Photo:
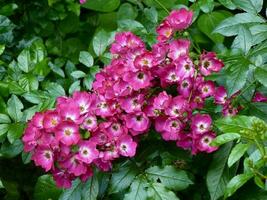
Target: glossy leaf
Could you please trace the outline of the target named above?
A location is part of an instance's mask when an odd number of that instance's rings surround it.
[[[243,156],[250,146],[251,145],[247,144],[240,143],[236,145],[235,145],[231,152],[229,156],[228,161],[227,163],[230,168],[233,164],[234,164]]]
[[[216,200],[223,196],[228,180],[230,180],[231,176],[230,172],[227,166],[227,161],[229,154],[231,150],[232,145],[233,144],[229,143],[219,149],[214,155],[207,174],[207,178],[206,180],[211,200]]]
[[[217,146],[219,146],[226,143],[240,138],[241,136],[239,134],[235,133],[224,133],[226,134],[219,135],[212,141],[212,145]]]
[[[51,175],[44,175],[39,177],[35,186],[34,193],[34,198],[40,200],[45,200],[49,199],[54,200],[58,199],[58,198],[61,193],[63,191],[56,186],[54,181]]]
[[[225,197],[229,197],[233,195],[236,191],[237,190],[243,185],[250,179],[253,177],[253,174],[249,173],[247,174],[241,174],[234,177],[233,177],[227,185],[227,187],[224,195]]]
[[[176,169],[172,166],[165,166],[164,168],[160,168],[157,166],[153,166],[155,167],[148,168],[146,171],[148,177],[153,180],[156,181],[159,179],[162,184],[167,188],[173,190],[182,190],[186,188],[193,183],[189,178],[185,171]]]

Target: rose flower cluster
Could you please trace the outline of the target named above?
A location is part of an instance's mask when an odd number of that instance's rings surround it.
[[[176,142],[177,146],[189,150],[194,154],[201,152],[213,152],[217,148],[210,145],[216,134],[212,131],[212,120],[210,115],[201,112],[207,98],[213,98],[215,103],[223,106],[225,115],[234,114],[226,94],[226,90],[222,87],[217,87],[213,81],[205,80],[206,76],[220,71],[224,65],[216,56],[214,52],[204,52],[194,60],[189,56],[190,42],[187,38],[176,38],[176,34],[186,29],[192,22],[193,12],[183,9],[172,11],[157,29],[157,35],[158,42],[152,46],[151,50],[147,49],[145,43],[138,37],[130,32],[117,33],[110,50],[113,56],[112,62],[97,74],[91,92],[74,92],[73,97],[58,97],[55,109],[40,113],[36,113],[29,122],[23,137],[24,151],[32,153],[32,160],[47,171],[51,172],[58,186],[66,188],[71,187],[71,181],[78,177],[85,182],[93,173],[92,167],[96,167],[103,171],[111,170],[112,161],[122,156],[131,157],[135,155],[138,140],[143,134],[147,134],[153,128],[159,133],[164,140]]]

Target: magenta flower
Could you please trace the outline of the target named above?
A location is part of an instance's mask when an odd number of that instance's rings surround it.
[[[47,132],[48,131],[54,131],[55,129],[61,121],[61,119],[58,113],[59,112],[53,111],[48,111],[44,114],[43,125]]]
[[[182,9],[172,11],[168,17],[166,19],[167,21],[174,30],[183,30],[187,28],[191,25],[193,16],[193,12],[188,10],[184,8],[180,8]]]
[[[227,94],[226,89],[222,86],[221,86],[217,88],[215,92],[214,97],[216,104],[218,104],[222,105],[226,103],[227,98]]]
[[[122,156],[129,157],[133,157],[135,155],[136,151],[137,143],[133,141],[132,137],[128,136],[130,135],[126,135],[123,137],[121,137],[118,144],[119,148],[119,152]]]
[[[263,93],[257,92],[256,92],[252,100],[254,102],[267,102],[267,97],[262,94]]]
[[[180,39],[172,41],[169,45],[169,52],[168,56],[173,60],[177,60],[180,56],[187,56],[189,55],[190,41],[185,39]]]
[[[87,0],[79,0],[80,4],[82,4],[86,3]]]
[[[142,112],[137,112],[139,113],[127,114],[125,118],[126,126],[129,130],[130,128],[131,133],[134,135],[140,134],[144,132],[149,128],[150,124],[149,118]]]
[[[64,144],[68,146],[73,145],[78,143],[80,139],[79,128],[74,122],[70,121],[63,121],[57,128],[57,129],[55,133],[57,141],[59,141]]]
[[[210,116],[211,115],[205,114],[197,114],[192,117],[192,121],[191,128],[194,133],[198,134],[202,134],[208,132],[211,128],[212,120]]]
[[[32,159],[35,163],[36,166],[40,166],[45,169],[46,172],[50,170],[53,166],[54,163],[53,154],[52,150],[45,148],[43,148],[39,147],[41,148],[36,149],[35,153],[32,155]]]
[[[77,159],[85,163],[89,164],[93,162],[94,160],[98,158],[99,153],[97,149],[96,148],[96,144],[89,141],[84,141],[79,144],[79,152],[77,156]]]
[[[217,147],[211,146],[210,144],[216,136],[213,132],[209,132],[204,134],[196,141],[196,146],[199,151],[204,152],[210,153],[217,150],[219,148]]]
[[[215,56],[217,55],[213,52],[204,52],[200,57],[200,63],[199,67],[202,74],[206,76],[209,75],[213,72],[219,72],[221,70],[224,65],[222,61]]]

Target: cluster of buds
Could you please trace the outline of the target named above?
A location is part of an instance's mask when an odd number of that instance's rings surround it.
[[[93,173],[91,168],[96,167],[103,171],[111,170],[112,161],[122,156],[129,157],[135,156],[138,138],[153,128],[167,141],[175,141],[178,147],[190,150],[194,154],[201,152],[214,152],[217,148],[210,145],[216,134],[212,131],[212,120],[210,115],[202,112],[206,98],[213,99],[216,104],[229,106],[225,89],[217,86],[213,81],[205,80],[206,76],[220,71],[224,65],[214,52],[204,52],[194,60],[190,56],[190,41],[185,38],[174,38],[175,32],[185,30],[192,22],[192,12],[183,8],[172,12],[157,29],[158,37],[158,42],[152,46],[151,50],[146,49],[145,43],[138,37],[130,32],[118,33],[115,37],[115,41],[112,45],[110,51],[113,56],[112,62],[96,75],[91,92],[74,92],[73,97],[58,97],[56,109],[36,114],[28,124],[23,137],[24,151],[33,153],[32,160],[47,171],[51,171],[58,186],[67,188],[71,186],[71,181],[78,177],[83,181],[87,180]]]

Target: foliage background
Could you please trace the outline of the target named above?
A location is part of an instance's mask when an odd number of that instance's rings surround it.
[[[143,199],[147,198],[156,199],[191,199],[195,200],[218,199],[222,197],[226,190],[226,185],[232,177],[243,172],[243,155],[248,156],[254,151],[245,152],[240,156],[241,160],[230,167],[226,164],[234,143],[229,143],[225,145],[217,152],[212,155],[199,155],[193,157],[186,152],[176,148],[174,144],[167,144],[157,137],[150,134],[142,141],[135,159],[127,161],[123,160],[117,161],[112,173],[99,173],[84,185],[77,180],[71,190],[63,191],[56,188],[51,177],[35,167],[30,161],[30,155],[22,153],[23,146],[20,139],[26,122],[35,112],[44,110],[53,107],[56,96],[69,95],[76,90],[89,90],[95,75],[102,67],[110,61],[108,47],[112,41],[116,31],[132,31],[141,37],[151,46],[155,41],[155,27],[168,14],[164,8],[171,10],[186,6],[194,11],[194,23],[184,35],[193,40],[196,53],[203,49],[216,51],[225,62],[226,66],[220,74],[208,77],[227,87],[230,96],[239,90],[242,90],[235,101],[243,106],[242,115],[255,116],[267,122],[267,103],[251,103],[251,99],[257,90],[267,95],[267,38],[266,7],[261,0],[152,0],[90,0],[82,6],[75,0],[18,0],[0,0],[0,147],[0,199],[76,199]],[[256,199],[267,199],[266,183],[255,180],[247,182],[231,199],[251,200]],[[220,118],[219,113],[220,108],[209,106],[209,112],[216,118]],[[159,191],[158,195],[153,192],[153,188]],[[172,177],[178,177],[183,180],[177,180]],[[143,187],[149,191],[140,191]],[[223,131],[219,122],[218,128]],[[161,177],[164,173],[169,177]],[[262,187],[257,187],[253,181]],[[138,195],[132,192],[139,191]]]

